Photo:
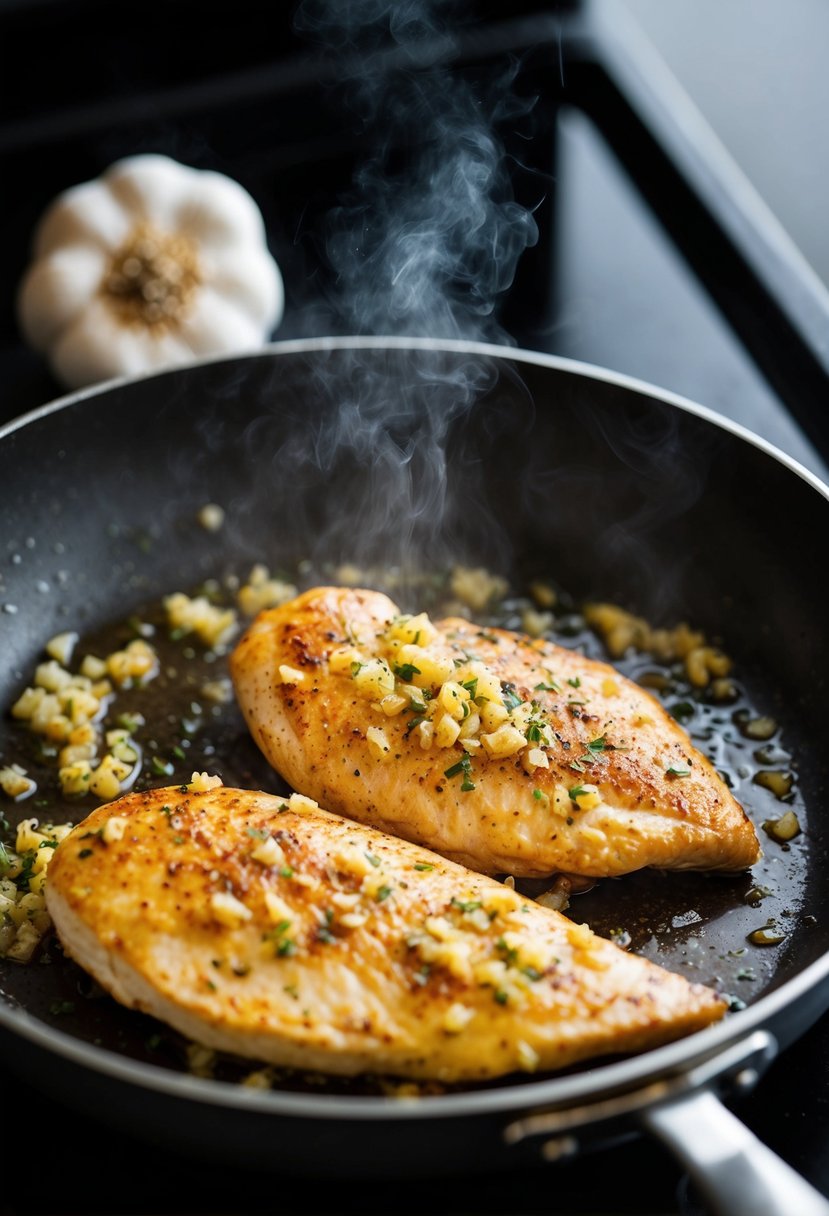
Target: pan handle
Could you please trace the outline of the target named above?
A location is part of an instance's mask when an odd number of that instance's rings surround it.
[[[667,1145],[682,1164],[716,1216],[740,1216],[744,1213],[761,1216],[829,1216],[829,1201],[765,1145],[736,1117],[727,1109],[710,1089],[702,1089],[641,1111],[639,1117],[644,1126]]]

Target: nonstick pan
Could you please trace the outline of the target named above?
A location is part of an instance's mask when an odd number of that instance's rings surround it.
[[[625,927],[631,948],[730,992],[733,1009],[720,1024],[665,1047],[552,1075],[418,1095],[294,1078],[265,1089],[238,1084],[232,1070],[199,1077],[163,1048],[157,1025],[90,991],[77,1001],[80,973],[56,954],[52,966],[0,964],[0,1045],[10,1066],[63,1102],[100,1114],[139,1136],[148,1128],[182,1150],[238,1165],[267,1162],[281,1172],[338,1176],[453,1171],[486,1159],[489,1167],[560,1158],[647,1130],[670,1144],[719,1211],[826,1212],[829,1204],[750,1135],[722,1103],[736,1090],[750,1088],[773,1058],[815,1022],[829,1004],[829,909],[826,800],[829,759],[829,665],[821,577],[829,492],[814,477],[756,438],[686,401],[616,374],[538,354],[470,343],[348,338],[282,343],[250,356],[200,363],[152,377],[112,383],[50,404],[0,430],[0,487],[6,560],[0,581],[1,701],[7,707],[26,685],[49,637],[69,629],[93,637],[175,590],[191,591],[211,579],[244,578],[254,562],[321,580],[351,566],[392,576],[404,605],[451,565],[483,566],[519,587],[545,577],[562,589],[557,621],[574,646],[583,644],[578,606],[591,597],[614,602],[657,625],[687,622],[730,653],[745,702],[776,725],[760,765],[790,768],[783,804],[756,777],[757,742],[740,733],[741,703],[716,710],[736,758],[729,779],[759,825],[793,809],[802,832],[786,845],[762,833],[766,856],[754,874],[728,878],[644,873],[602,884],[580,896],[572,914],[608,934]],[[214,767],[226,781],[281,788],[247,738],[233,703],[216,712]],[[2,763],[14,762],[20,734],[5,714],[0,741]],[[618,662],[637,679],[649,675],[643,656],[626,653]],[[207,503],[223,508],[222,527],[203,527]],[[767,925],[769,945],[748,944],[748,935]],[[10,821],[38,812],[6,803]],[[67,817],[81,818],[93,803],[64,807]]]

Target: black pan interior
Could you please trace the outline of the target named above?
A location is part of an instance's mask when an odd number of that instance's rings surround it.
[[[0,474],[4,524],[0,627],[3,643],[0,700],[5,707],[25,685],[47,637],[68,628],[91,634],[163,595],[233,571],[243,577],[255,561],[288,572],[307,562],[313,578],[345,561],[401,573],[401,596],[416,600],[419,575],[455,563],[484,565],[520,587],[535,575],[555,579],[578,603],[585,598],[611,599],[659,624],[690,621],[731,653],[750,701],[780,722],[779,739],[798,773],[793,799],[805,831],[786,851],[770,841],[759,873],[729,879],[641,873],[580,896],[571,914],[606,933],[624,926],[635,948],[706,983],[722,977],[739,1005],[781,985],[828,950],[826,797],[829,721],[824,711],[829,671],[819,560],[829,507],[821,492],[770,454],[699,416],[644,391],[546,362],[463,350],[345,349],[276,352],[203,365],[108,389],[37,417],[0,439]],[[160,1046],[156,1026],[108,1001],[78,1001],[78,972],[58,957],[52,966],[1,967],[3,997],[82,1040],[172,1068],[181,1066],[181,1056]],[[225,780],[281,788],[254,751],[232,706],[215,730]],[[748,950],[744,938],[771,915],[787,930],[782,945]],[[760,821],[776,808],[766,793],[748,785],[737,792]],[[221,503],[227,518],[220,532],[207,532],[196,520],[205,503]],[[759,881],[773,891],[762,907],[745,899]],[[12,762],[13,736],[0,727],[0,759]],[[635,656],[621,664],[636,677],[642,670]],[[60,1015],[69,996],[78,1008],[72,1018]],[[11,820],[33,811],[6,806]]]

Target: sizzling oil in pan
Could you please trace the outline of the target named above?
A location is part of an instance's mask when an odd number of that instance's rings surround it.
[[[733,1011],[751,1002],[768,986],[792,936],[810,929],[801,907],[808,859],[808,835],[804,831],[787,843],[770,836],[762,826],[793,810],[802,829],[806,821],[793,758],[774,725],[774,699],[743,687],[738,669],[732,673],[733,694],[718,701],[689,683],[682,664],[659,663],[650,655],[630,652],[612,662],[624,675],[649,687],[684,725],[696,745],[707,754],[757,826],[765,856],[749,873],[732,876],[646,870],[622,878],[602,880],[580,894],[573,894],[567,914],[626,948],[728,995]],[[163,603],[142,605],[131,618],[80,640],[75,654],[108,655],[138,636],[149,636],[159,658],[159,674],[145,686],[120,690],[112,715],[144,718],[134,735],[144,754],[136,789],[187,782],[195,770],[220,774],[225,784],[284,793],[287,788],[255,747],[232,697],[214,695],[229,684],[225,656],[169,629]],[[29,964],[0,963],[0,989],[6,998],[81,1040],[163,1067],[281,1089],[378,1094],[401,1090],[394,1078],[370,1077],[356,1081],[275,1069],[201,1050],[152,1018],[121,1008],[65,956],[51,934]],[[17,805],[5,801],[0,825],[8,843],[19,820],[35,816],[43,823],[79,822],[97,803],[93,797],[69,802],[59,791],[56,764],[29,730],[6,717],[0,737],[2,763],[19,762],[37,782],[37,794]],[[559,591],[549,638],[594,658],[609,658],[600,639],[587,625],[577,606]],[[419,584],[413,602],[377,577],[363,583],[391,593],[403,610],[441,613],[446,581],[439,577]],[[475,620],[482,624],[517,629],[532,599],[521,589]],[[300,589],[337,580],[331,570],[286,574]],[[214,602],[232,604],[234,582],[229,579],[208,589]],[[519,881],[516,885],[530,897],[550,888],[550,882]],[[447,1087],[404,1084],[403,1092],[443,1092]]]

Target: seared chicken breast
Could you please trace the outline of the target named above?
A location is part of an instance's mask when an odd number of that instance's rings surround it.
[[[645,867],[739,871],[759,860],[759,839],[750,821],[709,762],[654,697],[609,666],[546,641],[453,618],[434,623],[425,615],[404,615],[387,596],[370,590],[324,587],[311,590],[256,618],[231,653],[231,672],[237,697],[254,740],[289,785],[337,812],[424,845],[483,873],[537,878],[557,872],[596,877],[616,876]]]
[[[95,811],[58,845],[48,871],[46,901],[64,949],[119,1002],[157,1017],[201,1044],[275,1064],[345,1075],[371,1073],[448,1082],[479,1080],[518,1071],[551,1070],[594,1056],[639,1050],[704,1027],[722,1016],[727,1004],[714,992],[626,952],[493,879],[473,873],[423,848],[326,812],[304,796],[284,798],[202,782],[130,794]]]

